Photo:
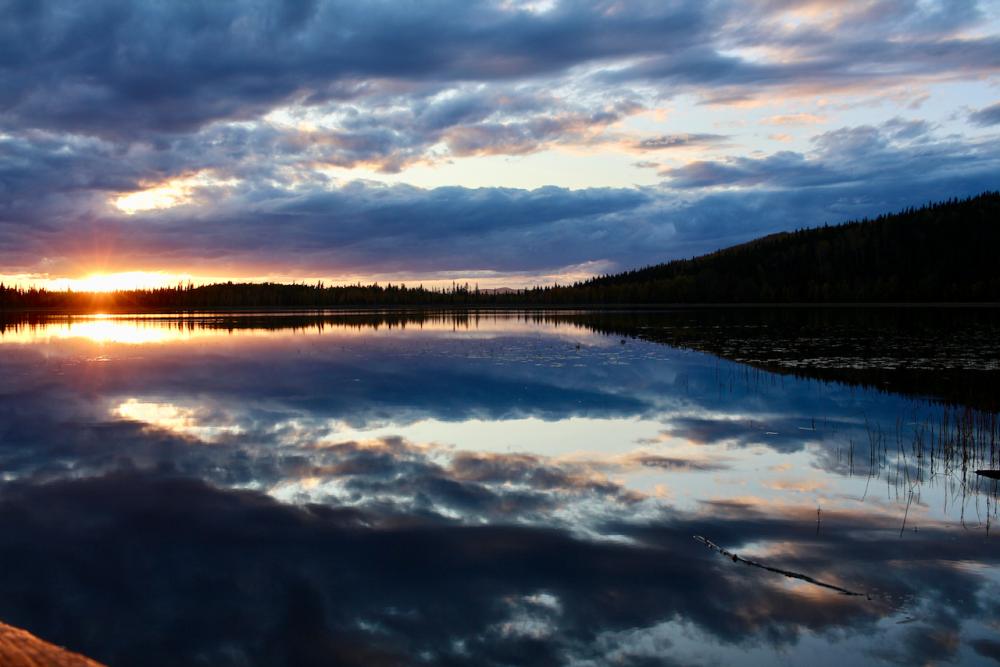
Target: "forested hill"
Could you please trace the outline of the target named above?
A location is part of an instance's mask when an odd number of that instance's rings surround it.
[[[676,261],[565,286],[519,290],[481,291],[467,284],[441,289],[387,285],[223,284],[103,293],[57,292],[0,285],[0,309],[134,310],[159,309],[296,308],[408,306],[476,307],[481,306],[570,306],[693,303],[971,302],[1000,302],[1000,192],[990,192],[965,200],[953,200],[874,219],[774,235],[692,259]]]
[[[966,200],[954,200],[867,220],[777,234],[689,260],[681,260],[593,280],[555,291],[571,301],[602,303],[749,302],[909,302],[1000,301],[1000,192],[990,192]]]

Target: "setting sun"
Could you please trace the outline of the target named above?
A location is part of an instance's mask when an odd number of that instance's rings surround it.
[[[147,289],[175,285],[185,279],[175,275],[158,272],[133,271],[129,272],[103,273],[95,272],[80,278],[68,278],[59,281],[63,289],[70,289],[77,292],[110,292],[118,290]]]

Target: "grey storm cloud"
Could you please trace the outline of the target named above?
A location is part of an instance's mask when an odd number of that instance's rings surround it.
[[[724,161],[695,161],[678,168],[666,170],[662,173],[669,177],[672,185],[679,188],[698,188],[725,185],[781,185],[787,187],[799,187],[831,184],[843,180],[843,176],[833,172],[821,163],[811,162],[802,154],[788,151],[783,151],[765,158],[732,157]]]
[[[966,40],[962,39],[944,40],[936,39],[921,43],[891,44],[873,36],[872,40],[859,43],[834,42],[829,37],[822,41],[827,47],[814,49],[813,57],[786,63],[760,63],[721,53],[709,47],[694,48],[676,56],[654,57],[633,66],[605,73],[601,78],[609,83],[641,80],[657,81],[689,87],[710,86],[716,91],[706,97],[713,102],[749,96],[761,87],[787,87],[807,89],[834,89],[877,85],[881,83],[895,83],[907,77],[934,77],[996,71],[1000,66],[1000,39]],[[887,62],[895,63],[899,66],[888,73],[881,65]],[[865,54],[865,60],[855,59],[857,53]]]
[[[934,3],[880,2],[847,13],[841,24],[854,36],[850,39],[814,28],[779,30],[771,19],[790,3],[762,3],[750,14],[742,2],[642,2],[619,6],[603,0],[567,0],[542,13],[479,0],[440,0],[418,3],[285,0],[281,2],[251,0],[229,3],[140,3],[112,0],[78,3],[55,0],[3,0],[0,10],[5,19],[0,27],[0,122],[12,128],[35,127],[137,139],[154,132],[189,132],[218,119],[253,120],[279,105],[353,102],[393,91],[415,95],[464,82],[502,83],[564,76],[575,68],[627,64],[601,74],[602,81],[646,79],[717,88],[781,85],[842,85],[903,80],[907,76],[946,76],[979,74],[1000,68],[1000,38],[959,36],[957,31],[981,21],[982,13],[975,2]],[[778,62],[757,62],[729,54],[728,48],[760,45],[786,49],[795,54]],[[488,110],[459,100],[437,122],[447,123]]]
[[[427,3],[269,2],[254,0],[232,3],[131,3],[109,0],[87,3],[5,1],[1,54],[3,117],[9,123],[131,137],[150,131],[186,132],[216,119],[252,119],[280,104],[296,101],[312,104],[361,98],[375,88],[467,81],[504,81],[555,73],[580,64],[662,50],[664,40],[679,45],[693,42],[712,27],[707,9],[680,3],[638,5],[625,12],[609,12],[605,2],[567,2],[544,14],[508,10],[491,2],[442,0]]]
[[[691,146],[695,146],[710,145],[718,143],[726,139],[725,135],[721,135],[706,133],[682,133],[678,134],[662,135],[641,140],[635,146],[641,150],[653,150],[670,149]]]
[[[813,150],[808,154],[790,151],[781,151],[765,157],[730,156],[720,160],[697,161],[661,172],[675,188],[707,188],[721,186],[764,186],[787,189],[850,184],[856,182],[910,182],[925,180],[932,174],[937,178],[950,177],[962,172],[981,175],[997,164],[1000,154],[989,143],[965,142],[952,139],[934,140],[926,121],[905,121],[896,117],[878,126],[857,126],[830,131],[812,138]]]
[[[774,231],[877,214],[942,198],[972,194],[995,187],[1000,152],[992,142],[938,137],[922,122],[894,119],[880,125],[843,128],[818,135],[807,153],[784,151],[761,157],[734,156],[692,163],[663,172],[667,179],[660,187],[567,189],[550,186],[536,189],[389,186],[357,181],[333,188],[322,177],[313,183],[281,183],[282,152],[271,162],[244,159],[246,154],[281,142],[277,137],[234,128],[220,134],[219,143],[198,148],[188,139],[176,139],[172,148],[160,151],[139,146],[122,152],[114,142],[77,137],[61,146],[50,134],[0,140],[0,149],[17,158],[2,163],[4,196],[0,209],[0,260],[6,269],[30,269],[40,253],[50,258],[51,265],[96,252],[135,266],[171,262],[216,267],[247,265],[324,274],[330,271],[397,273],[431,276],[441,272],[479,270],[502,273],[551,270],[598,260],[624,267],[695,254]],[[202,152],[207,167],[243,179],[236,185],[197,187],[192,204],[125,217],[106,202],[112,191],[175,171],[188,149]],[[86,235],[68,233],[83,228]]]
[[[987,126],[1000,125],[1000,102],[981,109],[970,114],[970,119],[974,124],[985,127]]]
[[[751,97],[764,88],[781,88],[827,90],[898,83],[911,77],[946,78],[996,71],[1000,64],[1000,39],[995,35],[973,38],[959,34],[962,29],[979,25],[984,15],[976,1],[922,3],[887,0],[850,7],[833,30],[810,26],[790,31],[778,29],[768,12],[804,3],[761,2],[761,17],[755,21],[737,13],[725,15],[737,23],[724,34],[731,44],[743,47],[765,46],[792,55],[776,61],[755,60],[725,52],[711,40],[668,53],[654,54],[622,68],[607,71],[601,76],[605,82],[650,81],[688,89],[708,88],[702,96],[713,102]]]

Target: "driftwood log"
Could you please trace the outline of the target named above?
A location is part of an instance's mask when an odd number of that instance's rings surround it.
[[[721,547],[712,541],[702,536],[694,536],[694,539],[711,549],[735,562],[741,563],[791,578],[798,579],[814,585],[832,590],[844,595],[870,598],[867,594],[853,591],[845,588],[817,580],[807,575],[773,567],[741,557]]]

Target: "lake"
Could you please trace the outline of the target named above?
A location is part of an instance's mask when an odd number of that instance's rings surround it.
[[[994,664],[1000,660],[1000,543],[996,536],[998,482],[974,471],[1000,468],[1000,312],[989,309],[694,309],[660,312],[365,312],[11,316],[0,319],[0,620],[111,665],[743,665]]]

